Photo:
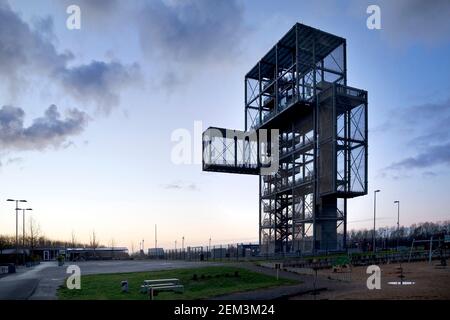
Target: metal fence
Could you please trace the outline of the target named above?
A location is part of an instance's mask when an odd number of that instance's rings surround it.
[[[155,258],[171,260],[203,261],[236,261],[254,259],[259,258],[259,245],[250,243],[247,244],[241,243],[235,244],[218,245],[206,246],[189,247],[177,249],[169,249],[164,250],[164,253],[157,256],[149,256],[149,258]]]
[[[334,264],[333,262],[335,258],[345,256],[349,259],[352,265],[357,265],[378,262],[416,261],[429,259],[431,253],[433,260],[441,256],[448,258],[450,254],[449,245],[438,239],[408,241],[404,240],[399,242],[380,239],[377,245],[377,250],[373,252],[370,241],[361,242],[356,245],[350,241],[347,244],[347,250],[335,251],[321,251],[314,254],[305,252],[269,253],[265,251],[261,251],[259,245],[254,243],[243,243],[227,244],[207,246],[189,246],[184,248],[174,249],[167,249],[158,251],[158,255],[143,255],[142,258],[174,260],[199,261],[235,261],[274,260],[295,261],[295,264],[303,260],[308,264],[315,260],[326,261],[329,267]]]

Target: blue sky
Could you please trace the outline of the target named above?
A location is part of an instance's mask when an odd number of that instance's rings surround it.
[[[32,214],[47,237],[70,240],[72,230],[80,241],[88,241],[93,229],[102,243],[107,244],[113,239],[116,244],[130,246],[145,238],[147,246],[153,244],[154,223],[158,224],[160,244],[168,247],[185,235],[186,245],[206,244],[211,235],[213,243],[256,240],[258,223],[257,177],[203,173],[199,164],[176,165],[170,157],[175,143],[170,136],[179,129],[188,130],[194,139],[194,121],[202,121],[203,128],[213,125],[243,130],[244,75],[267,50],[297,21],[347,38],[348,85],[369,90],[369,195],[349,201],[349,228],[371,228],[373,211],[373,190],[381,189],[378,199],[379,226],[396,224],[396,209],[392,201],[400,199],[402,206],[402,224],[449,219],[450,111],[450,6],[448,1],[423,2],[419,1],[213,1],[129,1],[105,0],[43,1],[0,0],[0,191],[0,198],[26,198],[34,210]],[[11,203],[3,202],[0,206],[0,233],[13,234],[15,221]],[[81,30],[66,29],[66,6],[77,3],[81,9]],[[378,4],[381,9],[381,30],[369,30],[366,26],[368,4]]]

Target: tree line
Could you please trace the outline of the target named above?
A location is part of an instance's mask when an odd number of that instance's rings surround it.
[[[402,226],[397,230],[397,226],[387,227],[381,227],[376,230],[376,238],[377,246],[391,247],[397,245],[411,245],[412,240],[428,240],[433,236],[435,239],[442,238],[444,234],[450,234],[450,220],[435,222],[425,222],[413,224],[408,227]],[[25,247],[32,249],[40,247],[62,247],[103,248],[106,246],[100,244],[96,235],[95,231],[92,232],[89,243],[78,242],[74,232],[72,232],[70,241],[58,240],[50,239],[43,234],[39,226],[31,216],[28,227],[25,239]],[[347,245],[350,247],[358,247],[365,248],[372,243],[372,236],[373,230],[369,229],[360,229],[358,230],[350,230],[347,235]],[[0,235],[0,251],[11,248],[15,248],[16,244],[16,240],[15,236],[9,235]],[[23,241],[22,233],[18,236],[19,243],[19,247],[22,247]],[[111,246],[114,247],[115,243],[112,239]]]
[[[409,226],[410,227],[400,226],[397,230],[397,226],[387,227],[381,227],[377,229],[375,234],[377,246],[383,246],[387,248],[398,245],[407,246],[411,245],[413,239],[418,240],[428,240],[432,237],[435,239],[441,239],[446,234],[450,234],[450,220],[444,220],[446,221],[416,223]],[[350,230],[347,235],[347,243],[349,247],[358,247],[365,248],[366,246],[371,244],[373,237],[373,229],[361,229],[359,230]]]
[[[25,237],[25,247],[32,250],[41,247],[71,247],[84,248],[88,247],[93,249],[105,247],[105,246],[100,244],[96,235],[94,230],[90,236],[89,244],[78,241],[74,232],[72,232],[70,241],[58,240],[51,239],[43,234],[39,225],[32,217],[30,217]],[[0,254],[3,250],[17,247],[16,246],[16,239],[15,235],[0,235]],[[24,238],[21,232],[18,236],[18,244],[20,248],[22,247]]]

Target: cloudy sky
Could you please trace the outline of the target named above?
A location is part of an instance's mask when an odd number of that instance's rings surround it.
[[[426,1],[358,1],[156,0],[148,1],[86,0],[0,0],[0,198],[25,198],[34,210],[32,214],[47,237],[69,240],[73,230],[79,241],[89,241],[89,235],[94,229],[101,242],[136,247],[141,239],[146,239],[146,247],[153,244],[154,224],[158,224],[159,244],[168,247],[185,235],[186,245],[206,244],[211,235],[213,244],[256,240],[258,223],[258,177],[203,173],[198,159],[201,125],[243,129],[244,75],[267,50],[297,21],[347,38],[347,48],[349,85],[369,90],[369,195],[349,202],[349,228],[370,228],[373,211],[372,190],[381,189],[378,199],[378,225],[394,225],[396,221],[395,199],[402,202],[402,224],[449,219],[450,153],[450,2],[445,0]],[[176,164],[171,155],[179,132],[189,133],[192,140],[192,164]],[[15,223],[12,203],[0,202],[0,233],[13,234]],[[67,5],[76,4],[81,7],[81,30],[70,30],[66,27]],[[381,30],[369,30],[366,26],[368,4],[378,4],[381,9]]]

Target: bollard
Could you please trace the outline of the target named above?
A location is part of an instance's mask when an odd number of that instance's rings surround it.
[[[281,268],[281,263],[275,263],[276,275],[277,282],[279,279],[279,272]]]
[[[149,291],[149,294],[150,300],[154,300],[154,290],[152,286]]]
[[[128,282],[126,279],[125,281],[121,281],[121,287],[122,293],[128,293]]]

